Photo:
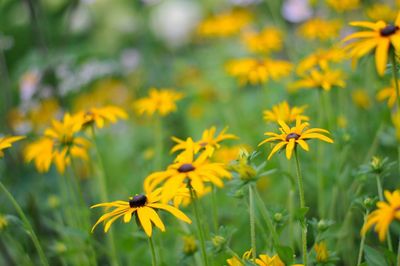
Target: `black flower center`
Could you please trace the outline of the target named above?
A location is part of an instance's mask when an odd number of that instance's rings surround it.
[[[129,200],[129,204],[131,208],[137,207],[141,207],[145,205],[147,201],[147,197],[144,195],[136,195],[132,198],[134,199]]]
[[[295,139],[296,140],[301,136],[295,133],[291,133],[286,136],[286,141],[289,141],[291,139]]]
[[[390,24],[388,25],[384,28],[380,30],[380,34],[382,37],[386,37],[391,35],[395,33],[399,28],[398,26],[390,25]]]
[[[195,168],[192,164],[188,163],[184,163],[186,164],[182,164],[178,169],[178,172],[183,173],[189,172],[194,170]]]

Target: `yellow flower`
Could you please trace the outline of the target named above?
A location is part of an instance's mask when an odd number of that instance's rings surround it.
[[[355,105],[363,109],[369,109],[371,106],[371,101],[369,96],[364,89],[357,89],[353,91],[351,95],[352,96],[352,100]]]
[[[189,205],[192,201],[192,200],[189,188],[188,190],[187,184],[181,184],[181,186],[178,190],[174,196],[172,200],[173,204],[173,206],[177,207],[181,206],[185,207]],[[206,186],[204,190],[197,193],[196,194],[197,197],[200,198],[208,194],[212,191],[211,188],[212,187]]]
[[[267,132],[263,134],[270,137],[261,142],[258,146],[260,146],[268,142],[278,142],[274,147],[268,157],[268,160],[278,151],[282,149],[286,146],[286,155],[287,159],[291,158],[293,150],[299,146],[306,151],[309,151],[309,146],[306,141],[312,139],[318,139],[329,143],[333,143],[332,139],[320,133],[329,133],[328,131],[320,128],[305,129],[310,125],[306,122],[302,123],[301,119],[297,118],[295,127],[290,128],[284,121],[280,120],[278,122],[281,127],[280,130],[282,134],[277,134],[273,132]]]
[[[257,265],[262,266],[285,266],[285,265],[281,260],[278,255],[275,255],[271,257],[265,254],[259,255],[259,257],[255,261]]]
[[[208,154],[204,152],[202,153],[195,159],[193,153],[185,152],[180,155],[176,162],[172,164],[164,171],[151,174],[145,180],[145,187],[151,189],[162,183],[162,194],[161,196],[162,202],[167,202],[175,196],[183,184],[189,183],[198,194],[203,194],[206,188],[204,184],[210,182],[218,187],[222,187],[224,186],[222,178],[231,178],[231,174],[225,169],[225,165],[221,163],[211,163],[207,161]]]
[[[231,36],[240,32],[243,28],[249,24],[252,18],[251,14],[247,11],[243,10],[234,10],[219,14],[213,17],[208,18],[201,22],[198,26],[197,31],[200,36],[209,37],[226,37]]]
[[[379,3],[375,3],[377,4],[374,4],[365,11],[365,12],[369,19],[373,20],[374,21],[381,21],[379,20],[390,22],[390,21],[394,21],[396,18],[397,13],[395,9],[385,4]]]
[[[333,9],[338,12],[343,12],[353,10],[358,8],[360,3],[360,1],[358,0],[326,0],[326,3]]]
[[[338,37],[341,26],[340,22],[336,20],[331,21],[318,18],[314,18],[301,25],[299,29],[299,33],[303,38],[311,40],[319,40],[324,41],[332,39]]]
[[[351,40],[355,41],[347,44],[346,49],[351,57],[356,60],[361,57],[367,54],[375,48],[375,60],[377,72],[381,76],[383,75],[386,67],[389,50],[392,46],[398,51],[400,43],[400,31],[398,30],[400,25],[400,12],[397,17],[394,25],[381,21],[375,23],[362,21],[352,22],[349,24],[352,26],[367,28],[368,30],[357,32],[350,35],[343,39],[343,43]]]
[[[66,113],[62,121],[52,120],[52,127],[46,129],[43,137],[27,146],[24,151],[24,154],[26,162],[35,161],[35,165],[38,171],[42,173],[48,171],[52,162],[55,164],[59,173],[63,174],[67,166],[70,165],[72,158],[79,158],[84,160],[88,160],[87,150],[89,146],[89,141],[82,137],[78,137],[77,135],[81,129],[83,122],[82,117],[78,116],[72,116]]]
[[[104,107],[93,107],[85,111],[78,112],[77,116],[81,116],[81,118],[83,121],[83,126],[88,126],[93,124],[97,126],[99,128],[103,128],[106,122],[115,123],[116,123],[118,119],[126,119],[128,118],[128,114],[122,109],[116,106],[106,106]]]
[[[126,223],[130,222],[133,215],[134,215],[148,237],[152,237],[152,223],[163,232],[165,231],[165,227],[157,212],[155,211],[162,210],[167,211],[179,219],[187,223],[191,223],[191,220],[185,214],[175,207],[165,204],[160,203],[160,197],[161,189],[159,188],[153,191],[146,191],[146,194],[134,195],[136,196],[130,198],[129,201],[117,201],[102,203],[91,206],[91,208],[102,207],[111,208],[109,207],[114,207],[114,209],[108,213],[104,214],[100,217],[92,228],[92,232],[98,224],[105,222],[104,232],[107,232],[114,221],[123,216],[123,221]]]
[[[317,262],[326,262],[328,259],[329,258],[329,254],[327,248],[325,240],[320,242],[315,244],[314,247],[316,254],[316,258]]]
[[[4,154],[3,150],[11,147],[13,143],[20,140],[26,138],[23,136],[10,136],[8,137],[0,137],[0,158],[4,156]]]
[[[249,51],[257,53],[261,53],[268,54],[268,53],[281,50],[283,45],[283,38],[282,33],[279,29],[272,27],[265,27],[262,31],[258,33],[252,32],[246,32],[242,38],[244,43]]]
[[[391,108],[395,105],[397,98],[396,90],[394,81],[392,79],[392,86],[390,87],[384,88],[379,91],[376,96],[376,99],[379,101],[384,101],[386,98],[387,102],[387,106],[390,108]],[[400,87],[400,82],[398,82],[398,83]]]
[[[226,163],[227,164],[237,159],[241,152],[244,151],[249,152],[252,148],[247,145],[235,145],[237,146],[226,147],[226,146],[219,148],[221,149],[216,150],[214,155],[213,160]]]
[[[4,228],[8,226],[8,221],[7,217],[1,214],[0,215],[0,231],[4,229]]]
[[[394,219],[400,220],[400,191],[395,190],[392,194],[390,191],[385,191],[384,194],[387,202],[383,201],[379,201],[377,204],[378,209],[374,210],[371,214],[368,215],[367,220],[361,231],[361,234],[364,235],[371,227],[375,225],[375,231],[378,233],[380,241],[384,241],[388,231],[390,225]]]
[[[242,59],[237,59],[229,61],[226,66],[226,70],[228,74],[238,79],[240,85],[250,84],[254,85],[266,83],[269,79],[276,80],[289,75],[292,68],[292,64],[286,61],[267,59],[269,58],[263,59],[244,58]]]
[[[184,254],[189,256],[193,254],[197,251],[198,247],[197,246],[196,239],[195,237],[191,235],[187,235],[182,237],[183,243],[183,252]]]
[[[309,73],[302,75],[303,79],[296,81],[289,85],[289,90],[295,91],[300,88],[307,88],[314,89],[318,88],[327,91],[329,91],[335,86],[343,88],[346,86],[346,82],[344,80],[344,73],[340,70],[335,70],[325,69],[321,70],[313,69]]]
[[[50,98],[52,99],[46,99],[42,101],[28,112],[27,117],[31,123],[34,130],[36,132],[43,130],[43,128],[48,126],[51,121],[60,111],[60,107],[58,102],[56,99]]]
[[[298,117],[302,120],[308,121],[310,117],[303,115],[304,109],[305,111],[306,106],[296,107],[297,106],[292,107],[291,108],[287,102],[288,101],[284,101],[274,106],[273,105],[272,110],[266,110],[262,113],[264,113],[264,120],[268,122],[277,122],[280,120],[285,121],[283,122],[289,123],[295,121]]]
[[[137,110],[140,115],[146,114],[151,116],[156,113],[162,116],[165,116],[172,112],[176,111],[177,107],[175,102],[179,100],[183,97],[183,94],[170,89],[162,89],[158,90],[154,88],[152,88],[149,93],[149,97],[142,98],[134,102],[134,106]]]
[[[343,60],[345,56],[343,49],[333,48],[326,50],[318,50],[305,58],[299,63],[296,69],[296,73],[299,75],[302,75],[311,70],[315,67],[319,67],[321,69],[328,69],[329,67],[329,63],[332,62],[337,63]]]
[[[240,258],[236,256],[231,257],[231,258],[226,260],[229,266],[244,266],[244,263],[243,265],[242,261],[243,260],[250,260],[251,258],[252,253],[252,249],[249,250],[243,253],[242,258],[243,259],[241,260]]]
[[[210,157],[212,156],[215,150],[220,148],[222,145],[218,144],[224,140],[231,139],[237,139],[238,137],[232,134],[226,134],[227,128],[224,128],[219,134],[215,136],[216,132],[216,127],[212,126],[211,128],[203,131],[202,136],[200,140],[195,142],[190,138],[188,138],[184,141],[176,137],[172,137],[172,140],[178,143],[171,149],[171,153],[179,150],[183,150],[184,152],[188,151],[196,154],[202,149],[204,149],[206,154]]]
[[[392,113],[391,119],[396,131],[396,136],[397,140],[400,140],[400,112],[398,111],[396,111],[393,115]]]

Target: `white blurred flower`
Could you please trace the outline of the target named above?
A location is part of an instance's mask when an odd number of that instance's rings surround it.
[[[39,70],[30,70],[26,72],[25,72],[20,79],[19,83],[20,93],[20,97],[21,101],[25,102],[31,100],[34,94],[37,92],[39,85],[41,77]]]
[[[282,14],[284,18],[290,22],[295,23],[299,23],[308,19],[312,16],[312,10],[308,2],[308,0],[286,0],[283,5],[282,8]]]
[[[70,28],[72,32],[77,33],[81,33],[89,29],[92,24],[92,20],[89,9],[86,5],[79,5],[73,12],[71,15],[70,22]]]
[[[152,31],[170,47],[178,47],[184,44],[189,40],[189,36],[196,26],[200,19],[200,8],[196,2],[187,0],[166,0],[154,8],[150,16],[150,24]]]
[[[131,72],[136,69],[140,62],[140,54],[138,50],[136,49],[130,48],[132,49],[127,49],[123,50],[120,56],[120,62],[124,72]]]
[[[244,6],[250,5],[253,4],[257,4],[261,2],[261,0],[230,0],[230,1],[233,5]]]

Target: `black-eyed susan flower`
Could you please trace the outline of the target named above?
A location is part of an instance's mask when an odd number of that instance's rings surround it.
[[[3,150],[12,147],[12,146],[13,143],[25,138],[24,136],[10,136],[6,137],[0,137],[0,158],[4,156],[4,154]]]
[[[246,261],[249,261],[251,258],[252,253],[252,249],[249,250],[244,252],[241,259],[237,256],[234,256],[226,260],[229,266],[243,266],[246,265],[242,262]]]
[[[91,143],[86,139],[77,135],[81,129],[83,122],[82,117],[78,116],[72,116],[66,113],[62,121],[52,120],[52,126],[46,129],[43,137],[27,146],[24,151],[24,157],[27,162],[34,161],[38,171],[42,173],[48,171],[52,162],[54,163],[59,173],[63,174],[67,166],[70,165],[72,158],[79,158],[84,160],[88,160],[87,150]]]
[[[329,255],[326,243],[325,241],[320,241],[322,242],[317,243],[314,245],[314,249],[316,253],[316,258],[317,262],[321,263],[325,262],[329,259]]]
[[[289,75],[292,69],[292,64],[286,61],[282,60],[274,60],[267,58],[263,59],[247,58],[242,58],[229,61],[226,66],[226,70],[228,74],[238,79],[240,85],[252,84],[251,85],[263,84],[270,80],[278,80]]]
[[[395,104],[397,99],[397,95],[394,82],[392,79],[392,85],[391,87],[387,87],[380,90],[378,92],[376,95],[376,99],[379,101],[382,101],[387,100],[387,106],[390,108],[394,107]],[[400,82],[398,82],[398,86],[400,86]]]
[[[152,225],[154,225],[163,232],[165,231],[165,226],[157,212],[159,210],[163,210],[169,212],[177,218],[187,223],[191,223],[191,219],[178,209],[172,206],[166,204],[160,203],[160,199],[161,187],[152,191],[147,190],[145,194],[139,194],[132,197],[127,201],[117,201],[102,203],[91,206],[91,208],[102,207],[108,208],[113,207],[113,210],[101,216],[97,221],[92,228],[92,232],[100,223],[105,222],[104,228],[104,232],[108,232],[111,226],[118,218],[123,217],[123,221],[127,223],[131,221],[132,216],[134,216],[148,237],[152,237]]]
[[[383,21],[373,22],[361,21],[351,22],[350,25],[352,26],[366,28],[367,30],[356,32],[343,39],[343,42],[354,41],[346,45],[346,49],[351,57],[355,59],[362,57],[375,49],[375,62],[377,71],[380,76],[383,76],[386,67],[389,51],[392,47],[397,51],[400,47],[400,12],[393,24],[389,24]]]
[[[172,136],[172,140],[177,143],[171,150],[171,152],[179,151],[180,150],[192,152],[196,155],[200,150],[204,149],[207,154],[211,157],[216,149],[218,149],[222,146],[219,143],[225,140],[230,139],[238,139],[238,137],[232,134],[227,134],[226,132],[229,128],[224,128],[220,133],[216,135],[216,127],[212,125],[212,127],[203,131],[201,139],[195,142],[191,138],[187,138],[186,141],[180,139]]]
[[[397,190],[393,192],[387,191],[383,192],[387,201],[387,202],[383,201],[379,201],[376,205],[378,208],[368,215],[367,220],[361,231],[361,235],[365,235],[368,230],[373,226],[375,226],[374,230],[378,233],[380,241],[384,241],[388,231],[389,227],[393,220],[400,220],[400,191]]]
[[[205,37],[226,37],[234,35],[238,33],[246,26],[251,22],[252,18],[251,14],[245,10],[234,10],[221,13],[206,19],[199,24],[197,30],[198,35]]]
[[[176,111],[177,107],[175,103],[183,97],[183,94],[175,91],[171,89],[159,89],[152,88],[149,93],[149,96],[140,99],[134,102],[134,107],[140,115],[146,114],[150,116],[154,115],[156,113],[161,116],[165,116],[172,112]]]
[[[327,5],[336,11],[337,12],[341,13],[347,11],[353,10],[358,8],[360,4],[360,0],[326,0]]]
[[[311,40],[317,40],[324,41],[336,38],[339,34],[339,31],[341,27],[341,23],[337,20],[327,20],[320,18],[313,18],[302,24],[299,28],[299,33],[303,38]]]
[[[280,120],[285,121],[283,122],[290,123],[296,121],[297,118],[300,118],[301,120],[308,121],[310,117],[303,115],[303,113],[307,106],[303,106],[297,107],[295,106],[291,107],[286,100],[282,102],[273,106],[271,110],[266,110],[263,112],[264,116],[264,120],[268,122],[277,122]]]
[[[312,139],[318,139],[329,143],[333,143],[332,139],[320,133],[328,134],[329,132],[327,130],[319,128],[312,128],[308,129],[309,123],[300,121],[302,120],[297,118],[295,127],[290,128],[284,121],[280,120],[278,122],[280,126],[281,135],[273,132],[267,132],[263,135],[270,136],[258,145],[259,146],[269,142],[277,142],[268,157],[268,161],[276,152],[286,147],[286,154],[287,160],[291,158],[293,151],[298,145],[307,152],[309,150],[309,146],[306,141]]]
[[[311,70],[317,67],[321,69],[329,69],[329,63],[338,63],[342,61],[345,57],[345,53],[344,53],[343,49],[335,48],[336,47],[325,50],[323,48],[312,53],[300,61],[300,62],[296,68],[296,72],[298,75],[302,75]]]
[[[282,32],[278,29],[273,27],[266,27],[260,32],[244,32],[242,39],[245,45],[249,51],[257,53],[268,54],[271,52],[275,52],[281,50],[283,46],[283,36]]]
[[[265,254],[261,254],[255,261],[256,265],[263,266],[285,266],[285,265],[279,257],[278,255],[268,256],[270,255]]]
[[[172,200],[173,205],[178,208],[178,207],[182,206],[185,207],[189,205],[192,201],[192,199],[189,188],[188,189],[187,184],[182,184],[175,195]],[[200,198],[208,194],[212,191],[210,186],[206,186],[204,190],[199,193],[196,194],[197,197]]]
[[[205,183],[211,183],[219,187],[223,187],[224,185],[222,178],[230,179],[231,175],[225,168],[224,163],[211,163],[207,160],[208,154],[204,152],[200,154],[196,159],[193,153],[186,152],[178,156],[177,160],[164,171],[151,174],[145,180],[145,187],[154,188],[162,183],[162,193],[161,197],[162,202],[167,202],[175,196],[183,184],[189,183],[191,187],[195,190],[197,194],[203,194],[206,188]]]
[[[289,85],[289,89],[294,91],[301,88],[310,89],[322,89],[326,91],[330,91],[334,87],[338,87],[343,88],[347,85],[344,79],[344,74],[341,70],[321,69],[323,70],[312,69],[309,73],[302,75],[302,79],[294,82]]]
[[[77,116],[81,116],[83,122],[83,126],[87,126],[94,125],[99,128],[103,128],[106,123],[116,123],[120,119],[127,119],[128,115],[122,108],[115,106],[110,105],[103,107],[93,107],[87,110],[83,111],[77,113]]]
[[[380,3],[376,3],[366,9],[365,13],[368,18],[374,21],[378,21],[382,20],[383,21],[390,22],[395,20],[397,15],[396,9],[386,4]]]

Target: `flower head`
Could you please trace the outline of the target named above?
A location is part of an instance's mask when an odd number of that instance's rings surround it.
[[[314,249],[316,253],[316,258],[317,262],[325,262],[328,260],[329,256],[328,250],[327,249],[326,242],[324,241],[320,241],[322,242],[317,243],[314,245]]]
[[[275,255],[271,257],[265,254],[259,255],[259,257],[255,261],[257,265],[262,266],[283,266],[285,265],[279,257],[278,255]]]
[[[392,79],[392,85],[391,87],[387,87],[380,90],[379,91],[376,95],[376,99],[379,101],[382,101],[387,100],[387,105],[390,109],[391,108],[395,105],[397,98],[396,90],[394,81]],[[400,86],[400,82],[398,82],[399,87]]]
[[[300,34],[303,38],[311,40],[319,40],[324,41],[332,39],[338,36],[341,25],[340,21],[333,20],[335,21],[330,21],[319,18],[313,18],[300,26],[299,31]]]
[[[351,57],[355,59],[362,57],[375,49],[375,62],[377,71],[380,76],[383,76],[386,67],[389,50],[393,46],[397,51],[400,47],[400,12],[393,24],[389,24],[383,21],[374,22],[358,21],[349,23],[351,26],[362,27],[368,29],[363,31],[356,32],[343,39],[343,43],[351,40],[354,41],[346,45],[346,49]]]
[[[78,116],[72,116],[66,113],[62,121],[52,120],[52,126],[46,129],[43,137],[27,146],[24,152],[26,162],[35,161],[35,165],[38,171],[43,173],[48,171],[52,162],[55,164],[59,173],[63,174],[66,168],[71,162],[72,158],[79,158],[84,160],[88,160],[87,150],[90,144],[89,141],[82,137],[77,136],[82,127],[83,123],[82,117]]]
[[[313,69],[309,73],[302,75],[303,79],[297,81],[291,84],[289,87],[290,90],[296,90],[300,88],[309,88],[313,89],[317,88],[322,89],[326,91],[329,91],[335,86],[342,88],[346,87],[346,83],[344,80],[344,74],[342,71],[338,70],[325,69],[321,70]]]
[[[379,201],[376,205],[378,208],[368,215],[367,220],[362,229],[360,234],[364,235],[371,227],[375,225],[375,231],[378,233],[380,241],[384,241],[388,231],[390,225],[394,219],[400,220],[400,191],[395,191],[392,193],[389,191],[385,191],[384,194],[387,202],[383,201]]]
[[[294,127],[290,128],[284,121],[280,120],[278,122],[280,126],[281,135],[273,132],[267,132],[263,134],[269,136],[270,136],[259,144],[258,146],[262,145],[268,142],[278,142],[273,148],[271,152],[268,157],[268,160],[278,151],[286,147],[286,155],[287,159],[291,158],[293,151],[298,145],[307,152],[309,150],[309,146],[306,141],[312,139],[318,139],[329,143],[333,143],[332,139],[320,133],[329,133],[328,131],[320,128],[316,128],[306,129],[310,125],[304,121],[304,123],[298,118]]]
[[[360,4],[360,0],[326,0],[326,3],[333,9],[338,12],[343,12],[353,10],[358,8]]]
[[[228,74],[238,79],[240,85],[252,84],[251,85],[263,84],[270,80],[277,80],[284,77],[289,75],[292,68],[292,64],[286,61],[280,60],[273,60],[268,58],[262,59],[246,58],[242,58],[229,61],[226,66],[226,70]]]
[[[396,9],[393,8],[386,4],[379,3],[375,3],[365,11],[365,13],[369,19],[373,20],[374,21],[379,21],[381,20],[389,22],[395,20],[397,15]]]
[[[318,50],[309,55],[302,60],[298,65],[296,69],[296,72],[298,75],[302,75],[309,71],[315,69],[313,68],[318,67],[321,69],[329,69],[329,63],[337,63],[343,60],[345,56],[343,49],[335,48],[330,48],[332,49],[324,50]]]
[[[4,156],[4,154],[3,150],[11,147],[13,143],[20,140],[26,138],[23,136],[10,136],[8,137],[0,137],[0,158]]]
[[[127,119],[128,117],[127,113],[122,109],[116,106],[113,106],[109,105],[111,106],[99,107],[93,107],[85,111],[82,111],[77,114],[77,116],[81,116],[81,118],[83,121],[83,126],[94,125],[95,125],[99,128],[103,128],[106,122],[115,123],[119,119]]]
[[[279,29],[271,27],[265,27],[262,31],[258,33],[252,32],[247,32],[243,34],[243,41],[249,51],[259,53],[267,54],[274,51],[278,51],[282,49],[283,44],[283,40],[282,33]]]
[[[176,111],[177,107],[175,102],[179,100],[183,97],[183,94],[170,89],[162,89],[158,90],[154,88],[149,91],[149,96],[140,99],[134,102],[134,106],[140,115],[146,114],[150,116],[156,113],[162,116],[165,116],[172,112]]]
[[[200,154],[196,159],[193,153],[186,152],[178,156],[177,160],[164,171],[154,173],[148,176],[145,181],[145,187],[152,189],[162,183],[162,193],[161,198],[162,202],[167,202],[175,196],[181,187],[187,183],[199,194],[203,194],[206,188],[204,183],[212,183],[218,187],[222,187],[224,186],[222,178],[231,178],[231,174],[225,169],[225,165],[221,163],[211,163],[207,160],[208,154],[204,152]]]
[[[305,111],[306,106],[296,107],[297,106],[291,107],[290,107],[286,100],[282,102],[273,106],[271,110],[266,110],[262,113],[264,113],[264,120],[268,122],[277,122],[280,120],[285,121],[283,122],[289,123],[295,121],[298,117],[302,120],[308,121],[310,117],[303,115],[304,109]]]
[[[148,191],[144,194],[139,194],[132,197],[127,201],[117,201],[102,203],[91,206],[91,208],[102,207],[111,208],[109,207],[114,207],[114,209],[100,217],[92,228],[92,233],[98,224],[105,222],[104,232],[108,231],[113,222],[115,222],[118,218],[123,217],[123,221],[128,224],[134,214],[138,222],[148,237],[152,237],[152,225],[154,225],[164,232],[165,230],[165,226],[156,211],[163,210],[168,212],[184,222],[191,223],[191,219],[178,209],[172,206],[165,204],[159,202],[161,189],[160,188],[153,191]]]

